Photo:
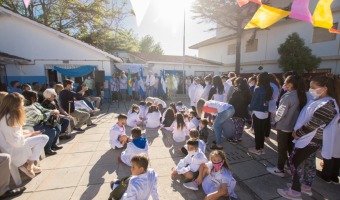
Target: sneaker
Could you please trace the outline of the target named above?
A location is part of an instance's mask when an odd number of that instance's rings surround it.
[[[254,147],[250,148],[248,148],[248,152],[258,155],[261,155],[262,154],[262,150],[260,149],[258,150]]]
[[[238,142],[238,140],[236,139],[228,139],[227,141],[232,144],[237,144]]]
[[[185,183],[183,185],[185,188],[193,190],[198,190],[198,185],[192,181],[191,182]]]
[[[322,171],[317,170],[316,175],[320,178],[327,183],[332,183],[331,179],[327,177],[325,177],[323,176]]]
[[[219,147],[215,144],[216,145],[213,145],[209,148],[212,150],[223,150],[223,147]]]
[[[290,200],[302,200],[301,195],[301,193],[290,189],[286,190],[282,189],[277,189],[277,193],[281,195],[283,197]]]
[[[85,132],[85,130],[80,128],[74,128],[73,130],[77,131],[77,133],[81,133]]]
[[[309,196],[312,196],[313,195],[311,187],[307,186],[308,185],[301,184],[301,193],[303,193]],[[287,183],[287,187],[290,188],[292,187],[292,183]]]
[[[339,182],[339,178],[333,178],[335,179],[331,179],[331,182],[334,184],[339,185],[340,183]]]
[[[266,154],[264,149],[261,149],[261,155],[265,155]]]
[[[276,168],[278,167],[268,167],[266,168],[268,172],[275,175],[283,178],[285,175],[284,171],[282,169],[282,171],[278,169]]]
[[[98,125],[94,123],[91,124],[86,126],[89,128],[94,127],[95,127]]]

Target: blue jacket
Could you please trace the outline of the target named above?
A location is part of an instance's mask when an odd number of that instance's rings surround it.
[[[255,111],[268,112],[268,102],[266,99],[266,92],[265,88],[261,85],[256,87],[255,87],[254,91],[250,105],[249,110],[251,111]]]

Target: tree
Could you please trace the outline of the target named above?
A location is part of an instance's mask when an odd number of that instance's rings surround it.
[[[303,39],[295,32],[288,36],[288,37],[284,43],[279,46],[278,51],[279,55],[280,53],[280,57],[278,61],[279,62],[279,66],[284,72],[291,71],[295,71],[300,74],[304,73],[305,72],[310,72],[318,68],[321,62],[321,58],[312,55],[312,51],[309,47],[305,46],[305,43]]]
[[[155,43],[153,36],[147,35],[141,39],[139,43],[140,51],[142,53],[151,53],[161,55],[164,53],[162,48],[161,47],[160,43]]]
[[[232,33],[236,35],[236,49],[235,70],[236,74],[240,72],[241,48],[241,41],[243,32],[243,28],[246,24],[252,17],[257,10],[260,5],[251,2],[241,7],[239,7],[236,0],[196,0],[192,7],[192,11],[196,14],[193,19],[197,19],[202,20],[198,23],[206,22],[204,23],[210,23],[212,22],[216,24],[218,28],[225,28],[229,29]],[[262,0],[262,4],[267,4],[270,0]],[[209,30],[214,30],[213,28]]]

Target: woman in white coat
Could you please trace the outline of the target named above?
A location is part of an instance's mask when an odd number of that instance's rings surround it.
[[[0,106],[0,149],[11,155],[12,163],[16,166],[27,175],[31,178],[35,177],[35,174],[42,172],[40,168],[34,165],[34,161],[40,160],[39,159],[41,152],[50,138],[46,135],[41,135],[41,131],[32,131],[23,130],[22,127],[26,121],[24,107],[24,97],[20,94],[14,92],[6,96]]]
[[[199,99],[200,99],[202,95],[204,90],[202,85],[200,83],[200,79],[196,77],[195,76],[193,83],[190,85],[188,93],[189,93],[190,102],[190,106],[192,106],[192,109],[195,110],[196,108],[197,103]]]
[[[159,109],[155,106],[150,106],[147,114],[146,115],[146,128],[158,128],[160,126],[161,114],[158,110]]]

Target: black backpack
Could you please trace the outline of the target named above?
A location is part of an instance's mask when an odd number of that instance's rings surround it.
[[[120,200],[123,195],[127,189],[131,176],[124,178],[120,180],[120,184],[111,192],[109,197],[108,200]]]

